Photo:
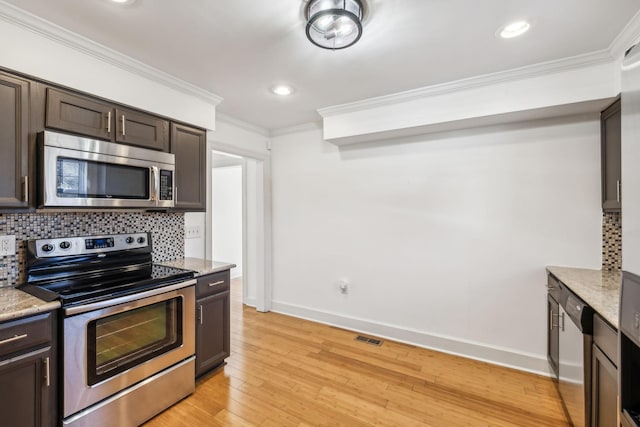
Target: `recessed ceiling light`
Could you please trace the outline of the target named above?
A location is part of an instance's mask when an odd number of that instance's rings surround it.
[[[292,94],[294,89],[290,86],[281,84],[280,85],[276,85],[271,88],[271,92],[277,95],[282,96],[287,96]]]
[[[135,2],[135,0],[110,0],[111,2],[119,4],[131,4]]]
[[[517,21],[509,24],[505,26],[498,30],[500,37],[505,38],[513,38],[521,35],[527,32],[531,28],[531,24],[527,21],[521,20],[522,21]]]

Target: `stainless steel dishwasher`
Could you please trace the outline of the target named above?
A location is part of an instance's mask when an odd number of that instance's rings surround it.
[[[593,309],[563,285],[559,304],[559,365],[558,370],[559,377],[558,386],[566,412],[572,424],[576,427],[589,427],[591,415],[589,410],[591,397],[591,351],[593,327]]]

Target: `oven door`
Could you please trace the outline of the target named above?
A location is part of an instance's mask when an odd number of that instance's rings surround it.
[[[67,417],[194,355],[195,351],[195,289],[192,280],[181,284],[189,286],[175,290],[178,285],[156,289],[144,293],[144,297],[135,297],[130,301],[123,302],[121,297],[117,304],[65,317],[63,321],[64,359],[64,377],[63,418]],[[72,312],[82,311],[81,307],[74,307]]]

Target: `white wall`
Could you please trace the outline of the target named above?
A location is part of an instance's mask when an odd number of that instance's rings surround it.
[[[600,141],[599,118],[585,116],[482,128],[418,137],[408,140],[340,148],[323,141],[320,130],[276,137],[273,141],[273,235],[274,263],[273,308],[279,311],[533,371],[546,372],[546,264],[599,268],[601,260]],[[347,296],[340,293],[336,282],[343,277],[351,283]]]
[[[206,227],[205,226],[205,212],[188,212],[184,214],[185,232],[185,257],[201,258],[205,258]],[[195,226],[200,227],[200,233],[199,237],[191,238],[186,238],[186,230],[189,228]]]
[[[235,263],[237,267],[231,270],[231,278],[243,276],[242,249],[243,238],[242,233],[243,218],[242,205],[242,166],[213,168],[212,190],[213,204],[213,259],[220,261],[225,261]]]

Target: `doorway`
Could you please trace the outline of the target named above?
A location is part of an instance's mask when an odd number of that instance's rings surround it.
[[[253,153],[245,153],[233,147],[214,143],[208,147],[208,181],[211,189],[207,195],[206,226],[207,231],[205,252],[208,259],[235,263],[237,267],[231,270],[232,283],[242,282],[242,303],[254,307],[259,311],[269,311],[271,306],[270,277],[270,251],[266,251],[270,241],[270,181],[268,177],[270,172],[268,157],[257,156]]]

